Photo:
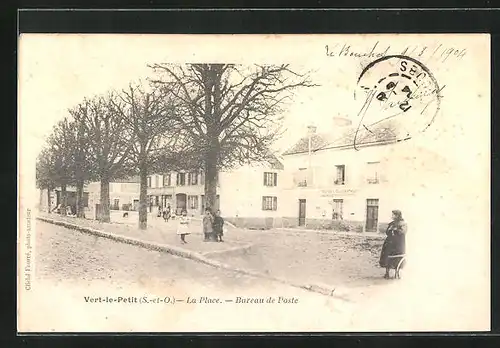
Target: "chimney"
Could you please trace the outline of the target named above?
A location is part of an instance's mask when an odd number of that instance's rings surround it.
[[[311,135],[316,133],[316,131],[317,127],[312,125],[310,125],[306,128],[308,128],[308,134]]]

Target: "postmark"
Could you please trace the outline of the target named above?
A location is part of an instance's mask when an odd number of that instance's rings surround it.
[[[354,147],[365,139],[376,140],[394,140],[401,141],[410,139],[419,133],[423,132],[430,127],[439,111],[444,86],[440,87],[430,70],[421,62],[413,58],[402,55],[393,55],[380,58],[367,65],[362,71],[358,79],[355,98],[359,105],[359,121],[354,140]]]

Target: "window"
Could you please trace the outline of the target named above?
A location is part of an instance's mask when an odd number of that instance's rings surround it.
[[[343,220],[343,199],[334,199],[333,202],[332,220]]]
[[[307,168],[299,168],[299,170],[296,176],[295,182],[296,181],[298,187],[307,187]]]
[[[378,208],[379,203],[379,199],[367,199],[367,206],[377,206]]]
[[[264,186],[277,186],[277,173],[267,172],[265,172],[264,175]]]
[[[184,186],[185,184],[185,173],[177,173],[177,186]]]
[[[147,177],[147,187],[150,188],[151,188],[151,177]]]
[[[188,196],[188,208],[191,209],[198,209],[198,196]]]
[[[262,199],[262,210],[271,210],[276,211],[277,209],[277,197],[269,196],[263,196]]]
[[[370,184],[378,184],[379,182],[379,162],[368,162],[368,168],[367,173],[368,171],[367,178],[367,182]]]
[[[163,185],[164,187],[168,187],[171,186],[171,175],[169,172],[168,174],[164,174],[163,179]]]
[[[198,173],[189,173],[188,176],[188,185],[197,185],[198,183]]]
[[[334,182],[337,185],[344,185],[345,183],[345,165],[337,165],[336,168],[336,178]]]
[[[119,199],[114,199],[113,209],[115,210],[119,210]]]

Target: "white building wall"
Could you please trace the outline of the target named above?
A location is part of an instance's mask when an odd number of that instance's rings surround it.
[[[140,183],[130,183],[110,182],[109,186],[109,190],[110,206],[113,207],[114,202],[115,198],[119,200],[119,209],[122,209],[123,204],[129,204],[132,210],[134,205],[134,200],[138,201],[140,192]],[[89,200],[89,212],[93,217],[95,213],[95,208],[97,204],[100,204],[100,182],[93,182],[88,184]]]
[[[270,169],[260,166],[246,166],[231,172],[221,173],[220,178],[221,182],[219,191],[220,197],[220,207],[226,215],[237,217],[251,217],[255,218],[260,217],[276,217],[280,216],[281,201],[280,188],[280,184],[282,177],[282,171]],[[262,210],[262,196],[277,197],[277,210]],[[277,186],[264,186],[264,172],[277,173]]]
[[[236,219],[244,220],[245,225],[250,221],[258,225],[262,225],[266,224],[266,219],[271,219],[269,223],[274,224],[274,219],[281,217],[280,209],[282,204],[281,192],[281,188],[283,177],[283,171],[271,169],[269,165],[256,164],[251,165],[246,165],[230,171],[219,173],[219,182],[217,188],[217,194],[219,197],[219,206],[222,214],[226,219],[236,221]],[[185,185],[176,185],[176,172],[171,172],[171,187],[163,187],[163,175],[151,175],[151,187],[148,188],[148,195],[153,196],[172,195],[172,202],[171,206],[175,209],[177,208],[176,199],[176,195],[185,193],[187,201],[189,196],[198,196],[198,207],[195,209],[190,209],[187,203],[187,215],[198,216],[202,213],[203,206],[204,186],[204,181],[201,174],[198,175],[198,181],[197,185],[188,185],[188,173],[186,173],[186,178]],[[277,210],[262,210],[262,196],[277,197]],[[277,173],[277,187],[264,186],[264,172]],[[257,224],[256,220],[260,220]]]
[[[282,215],[288,220],[290,225],[297,225],[299,216],[299,199],[306,199],[306,223],[317,224],[317,220],[332,220],[333,199],[343,199],[343,220],[359,222],[364,224],[366,219],[367,199],[379,199],[378,222],[383,224],[390,221],[392,209],[404,209],[404,202],[409,197],[402,197],[395,192],[394,187],[391,183],[391,175],[401,171],[394,171],[394,164],[390,159],[395,147],[401,144],[388,145],[361,148],[357,151],[353,149],[340,150],[334,149],[313,152],[310,159],[308,153],[284,156],[284,162],[286,174],[284,179],[283,196]],[[310,162],[311,166],[308,176],[308,187],[297,187],[293,180],[294,174],[300,168],[307,168]],[[370,170],[367,162],[379,162],[378,171],[379,183],[371,184],[367,181]],[[345,185],[336,185],[334,182],[336,178],[336,165],[345,165]],[[399,165],[405,165],[401,161]]]

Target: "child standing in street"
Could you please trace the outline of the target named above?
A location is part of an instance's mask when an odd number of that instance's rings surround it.
[[[187,214],[186,210],[183,210],[181,216],[178,221],[177,234],[180,235],[181,241],[184,244],[186,244],[185,235],[190,234],[189,229],[189,225],[190,221],[188,216],[187,218]]]
[[[215,239],[213,233],[213,217],[210,208],[207,207],[205,210],[205,214],[202,222],[203,226],[204,240],[206,242]]]

